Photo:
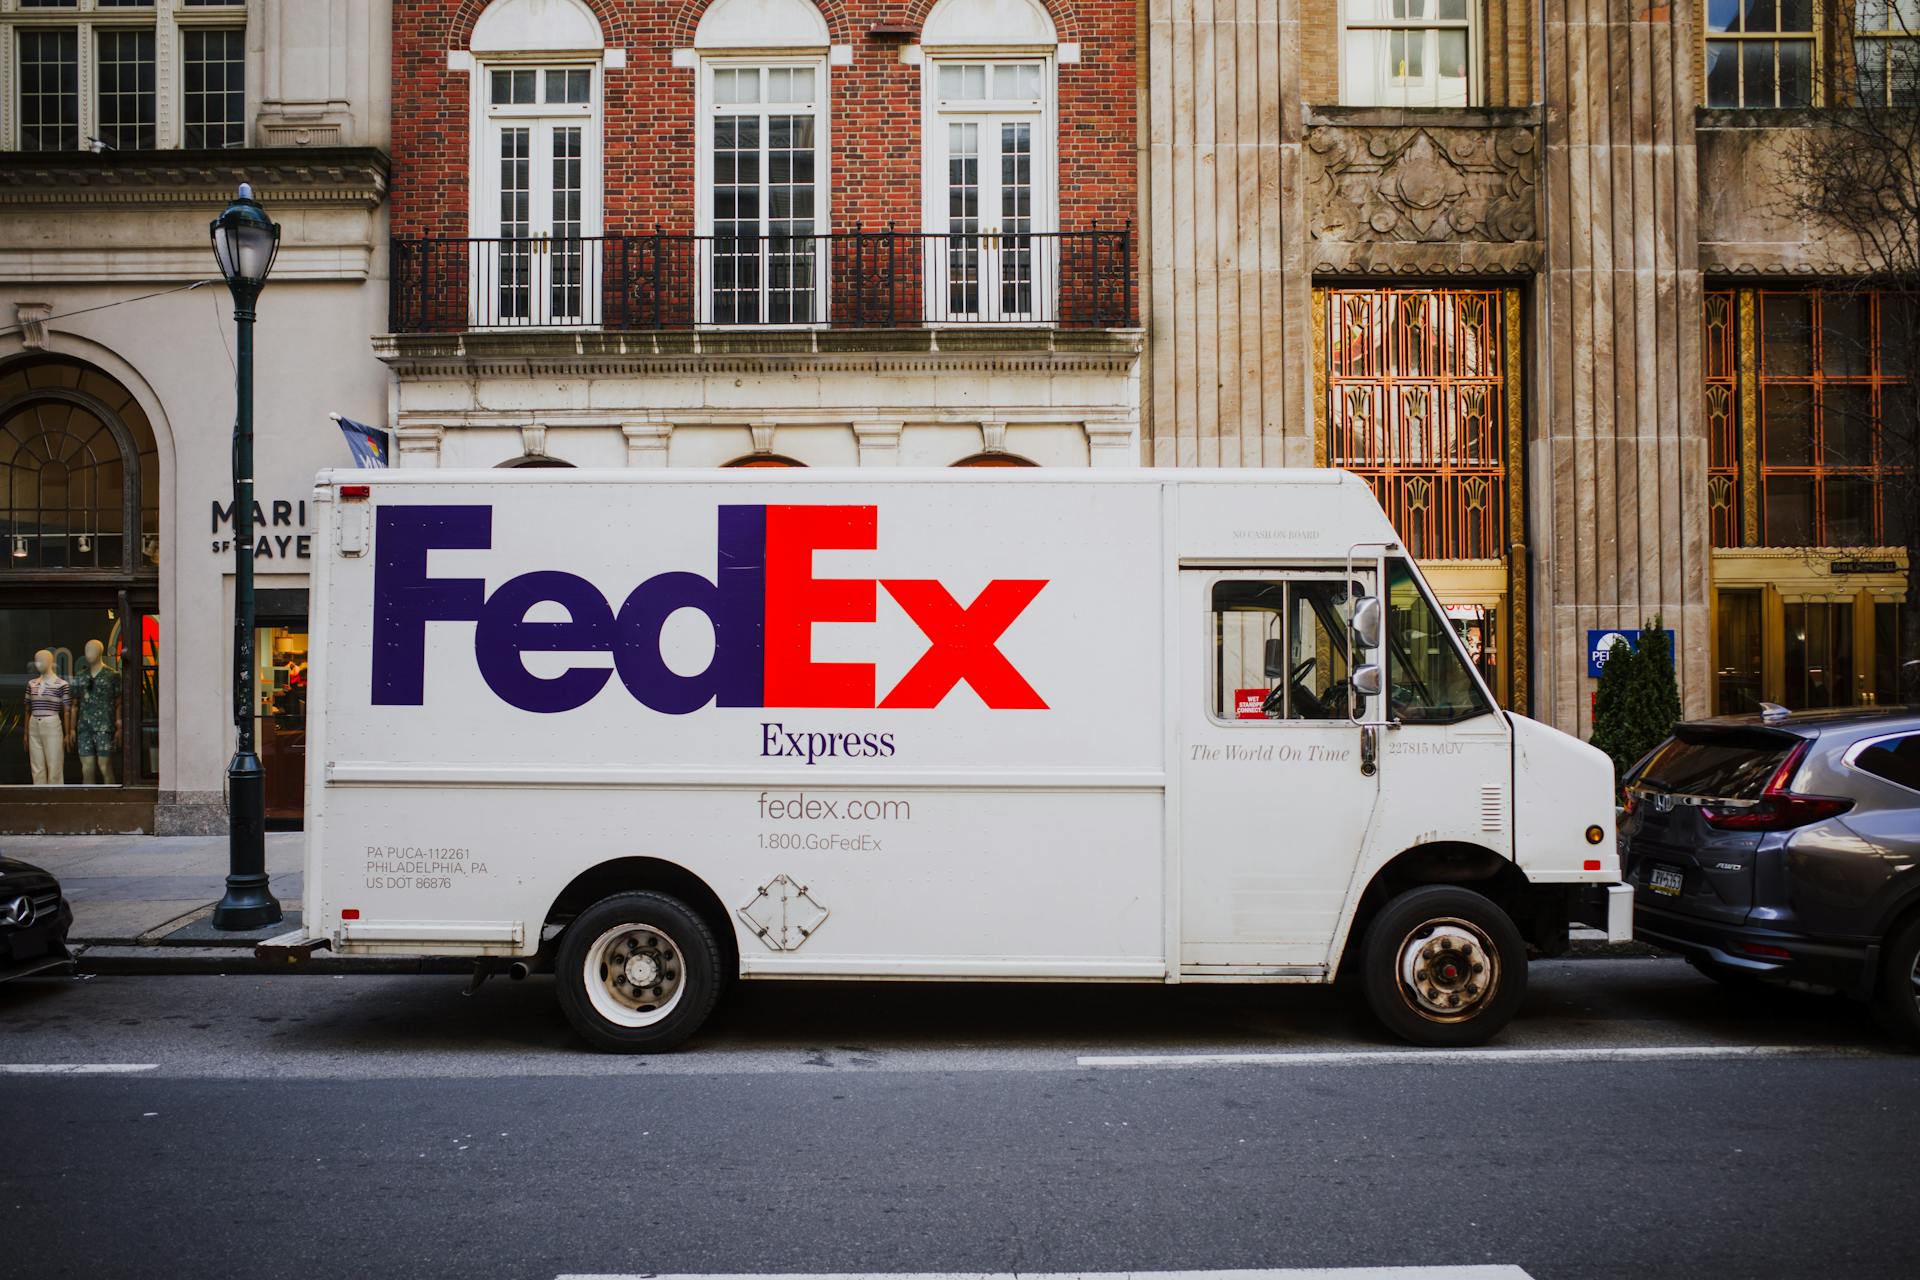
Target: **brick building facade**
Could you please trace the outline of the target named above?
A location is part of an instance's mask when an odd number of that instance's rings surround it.
[[[947,463],[982,455],[1057,465],[1137,460],[1136,15],[1122,0],[827,0],[404,0],[394,6],[393,312],[376,348],[396,373],[395,416],[402,465],[548,462],[607,465],[785,460],[808,464]]]

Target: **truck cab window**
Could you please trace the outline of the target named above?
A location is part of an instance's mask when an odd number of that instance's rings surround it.
[[[1213,585],[1211,601],[1215,659],[1212,715],[1218,720],[1331,720],[1349,717],[1346,624],[1350,594],[1339,579],[1299,579],[1287,581],[1222,581]]]
[[[1387,602],[1388,675],[1391,714],[1406,723],[1450,724],[1489,712],[1492,708],[1470,670],[1451,631],[1452,624],[1431,603],[1405,560],[1397,559],[1389,564]]]

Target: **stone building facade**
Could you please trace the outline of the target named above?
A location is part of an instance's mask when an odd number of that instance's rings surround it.
[[[394,5],[394,277],[391,315],[375,346],[394,374],[392,413],[399,465],[1134,465],[1140,455],[1135,15],[1119,0],[408,0]]]
[[[173,835],[224,830],[226,770],[234,745],[230,441],[235,413],[232,303],[211,253],[208,226],[247,181],[282,231],[278,257],[258,307],[256,378],[260,701],[254,708],[272,819],[292,826],[302,818],[309,496],[315,471],[349,461],[328,410],[380,422],[388,377],[368,343],[385,312],[389,12],[385,0],[0,0],[0,832],[148,830]],[[85,685],[101,733],[68,739],[63,758],[35,769],[24,741],[25,692],[41,651],[56,677]],[[88,649],[97,640],[104,678],[93,681]]]
[[[1904,568],[1875,496],[1889,462],[1876,443],[1849,457],[1789,458],[1784,438],[1813,433],[1832,405],[1900,376],[1891,366],[1836,373],[1811,356],[1823,324],[1877,325],[1877,303],[1840,303],[1830,286],[1863,270],[1824,233],[1779,217],[1779,155],[1788,133],[1815,127],[1841,79],[1807,72],[1866,44],[1849,8],[1799,11],[1717,0],[1511,3],[1504,0],[1262,0],[1227,8],[1185,0],[1148,0],[1142,138],[1150,352],[1144,377],[1148,460],[1157,465],[1342,465],[1371,478],[1502,699],[1583,735],[1591,728],[1592,640],[1658,614],[1673,632],[1685,711],[1747,710],[1763,697],[1797,707],[1871,702],[1886,689]]]

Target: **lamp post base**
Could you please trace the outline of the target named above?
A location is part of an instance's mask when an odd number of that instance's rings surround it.
[[[230,861],[224,896],[213,911],[213,928],[224,931],[249,931],[277,923],[282,919],[282,908],[270,891],[264,856],[264,773],[257,755],[243,746],[230,763],[228,774],[230,804],[229,839]]]

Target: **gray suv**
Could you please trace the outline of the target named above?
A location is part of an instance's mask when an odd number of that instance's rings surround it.
[[[1625,879],[1635,887],[1635,936],[1683,955],[1704,973],[1724,981],[1768,980],[1837,991],[1871,1002],[1888,1031],[1920,1045],[1920,707],[1796,713],[1771,708],[1764,714],[1685,723],[1627,774],[1620,838]]]

